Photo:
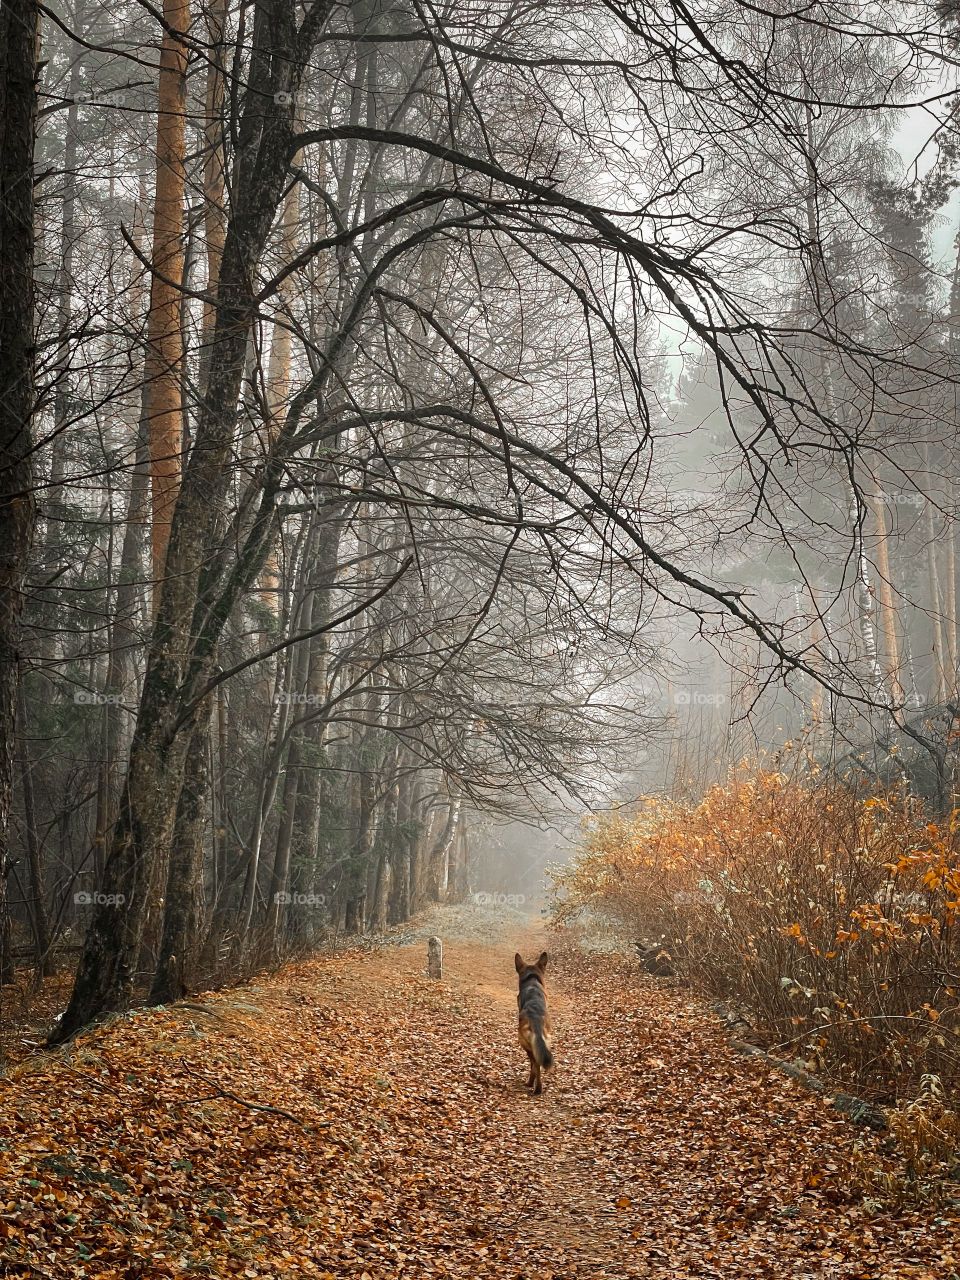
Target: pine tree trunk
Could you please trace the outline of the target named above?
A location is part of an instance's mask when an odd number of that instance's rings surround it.
[[[945,559],[944,574],[946,581],[945,619],[946,647],[949,663],[947,675],[947,691],[951,700],[956,700],[958,693],[958,652],[956,575],[957,571],[956,550],[956,521],[950,516],[945,539]],[[955,488],[951,479],[948,478],[948,510],[952,513],[954,509]]]
[[[933,699],[937,706],[943,705],[947,696],[945,650],[942,623],[942,596],[936,559],[936,534],[934,516],[934,505],[929,492],[924,495],[927,563],[930,601],[930,619],[932,631],[932,653],[935,685]],[[925,448],[925,467],[928,477],[930,473],[929,444]]]
[[[151,294],[148,317],[144,378],[149,391],[151,475],[153,501],[152,538],[153,579],[158,585],[162,577],[181,468],[182,413],[181,376],[183,349],[181,289],[184,269],[183,230],[187,52],[184,38],[189,29],[190,15],[189,0],[163,0],[163,33],[160,56],[157,127]],[[155,585],[154,604],[155,612],[160,588]]]

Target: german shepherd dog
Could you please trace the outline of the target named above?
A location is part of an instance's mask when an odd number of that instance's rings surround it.
[[[526,964],[518,952],[515,956],[515,964],[519,979],[518,1005],[519,1009],[519,1040],[530,1061],[530,1076],[527,1082],[527,1088],[532,1086],[533,1094],[540,1095],[542,1091],[541,1071],[553,1066],[553,1057],[550,1050],[552,1035],[552,1026],[547,1010],[546,995],[543,978],[549,954],[543,952],[534,964]]]

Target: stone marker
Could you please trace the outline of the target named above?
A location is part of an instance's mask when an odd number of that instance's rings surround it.
[[[428,975],[433,978],[440,979],[442,976],[442,942],[440,938],[436,936],[431,936],[428,941]]]

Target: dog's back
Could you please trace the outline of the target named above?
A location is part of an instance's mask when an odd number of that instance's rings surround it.
[[[519,979],[518,1003],[519,1013],[519,1039],[530,1060],[530,1077],[527,1083],[536,1095],[542,1092],[541,1071],[554,1065],[551,1051],[552,1027],[548,1013],[544,977],[544,972],[548,957],[547,952],[542,952],[535,964],[526,965],[518,952],[515,956],[515,964]]]

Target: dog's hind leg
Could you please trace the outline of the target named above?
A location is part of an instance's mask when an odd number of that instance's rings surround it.
[[[532,1067],[532,1077],[534,1081],[533,1095],[538,1097],[542,1092],[542,1088],[541,1069],[539,1064],[534,1059]]]

